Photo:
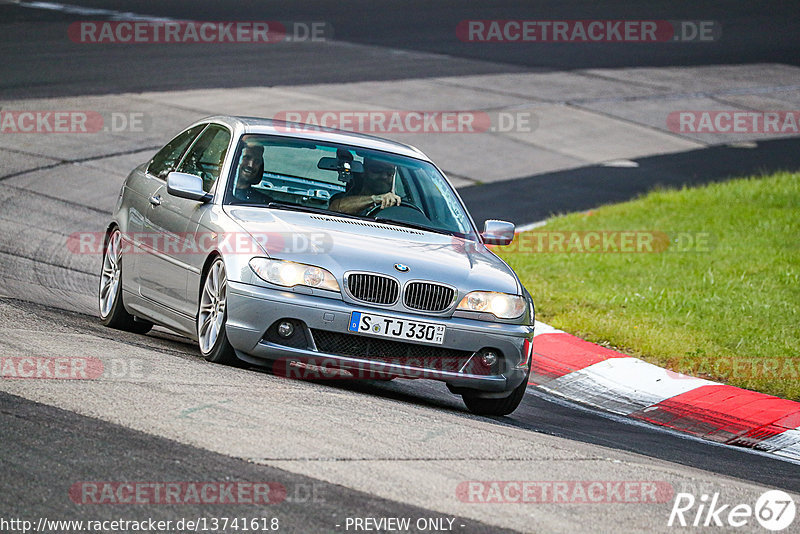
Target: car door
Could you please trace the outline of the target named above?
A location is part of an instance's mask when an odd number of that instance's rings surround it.
[[[165,182],[155,193],[145,219],[146,232],[160,237],[158,250],[142,258],[139,270],[142,278],[141,291],[143,296],[164,306],[186,317],[193,317],[196,311],[191,303],[193,299],[187,298],[187,286],[190,272],[199,274],[198,257],[201,253],[196,246],[200,240],[194,234],[203,211],[211,208],[210,204],[178,197],[168,194]],[[197,138],[183,156],[176,170],[202,177],[205,191],[210,192],[219,177],[231,140],[231,133],[226,127],[216,124],[209,124]]]
[[[129,192],[126,200],[128,204],[126,219],[125,237],[133,247],[133,254],[128,255],[125,259],[124,282],[130,290],[141,294],[140,259],[151,253],[152,237],[145,234],[146,225],[145,220],[155,194],[165,185],[166,175],[176,168],[180,161],[181,157],[197,136],[206,127],[205,123],[184,130],[158,151],[143,171],[135,173],[126,184]]]

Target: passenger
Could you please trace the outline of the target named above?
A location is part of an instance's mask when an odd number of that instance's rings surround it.
[[[256,144],[249,144],[244,147],[240,163],[238,169],[237,177],[233,191],[234,198],[241,201],[249,203],[268,204],[272,198],[252,187],[261,183],[264,171],[264,158],[263,160],[264,147]]]

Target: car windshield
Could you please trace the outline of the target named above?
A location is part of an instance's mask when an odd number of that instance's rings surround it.
[[[403,225],[472,239],[476,237],[464,208],[451,187],[435,166],[425,161],[390,153],[320,141],[268,135],[243,135],[239,143],[224,200],[224,204],[246,204],[282,209],[304,210],[367,218],[390,224]]]

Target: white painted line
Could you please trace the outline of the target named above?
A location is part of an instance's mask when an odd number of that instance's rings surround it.
[[[638,162],[626,159],[618,159],[616,160],[612,160],[601,163],[601,165],[605,167],[628,168],[635,168],[639,167]]]
[[[545,220],[532,223],[522,225],[516,228],[515,231],[517,233],[529,231],[539,227],[543,226],[548,222]]]
[[[543,226],[547,224],[550,220],[541,220],[536,222],[531,223],[527,223],[516,227],[515,229],[515,233],[519,233],[529,231]],[[576,212],[579,213],[586,214],[594,210],[587,210],[580,212]]]
[[[554,327],[538,321],[535,321],[534,332],[534,337],[542,334],[565,333],[565,332],[554,328]]]
[[[114,20],[137,20],[160,21],[173,21],[176,19],[162,17],[158,17],[98,8],[90,8],[81,6],[51,2],[18,2],[17,5],[27,8],[57,11],[69,14],[88,16],[97,16],[108,17]]]
[[[757,142],[751,141],[744,141],[740,142],[736,142],[727,144],[726,146],[731,148],[748,149],[754,149],[758,147]]]

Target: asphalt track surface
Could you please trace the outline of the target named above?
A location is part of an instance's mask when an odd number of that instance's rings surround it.
[[[165,2],[127,0],[113,3],[85,0],[65,3],[158,17],[216,21],[244,20],[323,21],[332,26],[334,40],[407,52],[387,57],[358,47],[334,47],[322,50],[300,42],[278,46],[265,52],[264,46],[247,44],[174,46],[157,44],[104,47],[62,42],[66,25],[73,21],[105,18],[0,5],[0,18],[13,24],[0,39],[4,60],[0,70],[0,96],[54,96],[214,87],[266,86],[398,79],[467,74],[583,69],[587,68],[764,63],[800,64],[800,34],[796,30],[800,17],[795,3],[783,1],[743,2],[736,1],[667,3],[654,1],[632,2],[551,1],[537,2],[504,1],[475,3],[452,0],[438,2],[393,0],[382,2],[367,0],[344,2],[288,0],[261,2],[255,0],[222,2],[184,0]],[[476,44],[459,41],[455,36],[459,21],[476,19],[599,20],[710,20],[720,22],[724,32],[719,41],[692,44],[628,43],[538,43],[535,48],[505,43]],[[426,58],[417,57],[408,52],[426,53]]]
[[[2,466],[4,470],[3,485],[14,491],[4,491],[0,501],[4,516],[57,518],[61,520],[80,520],[88,517],[101,521],[125,518],[141,520],[148,517],[177,522],[184,517],[192,519],[208,516],[208,504],[162,505],[156,515],[144,505],[133,505],[122,512],[118,508],[101,504],[80,504],[64,498],[80,472],[84,481],[113,480],[148,481],[230,481],[232,472],[239,481],[266,481],[282,485],[286,500],[260,506],[255,516],[252,504],[215,505],[214,517],[278,518],[281,532],[329,532],[346,517],[423,517],[433,515],[420,508],[382,499],[360,492],[295,475],[268,466],[256,465],[142,433],[6,394],[0,392],[0,418],[3,428],[3,442],[18,445],[4,448]],[[455,518],[459,531],[480,533],[512,532],[464,518]]]
[[[345,516],[431,516],[431,512],[286,472],[231,458],[0,392],[0,414],[4,452],[0,464],[4,472],[2,484],[7,490],[0,493],[0,506],[9,516],[81,518],[79,512],[100,519],[120,512],[112,507],[77,505],[63,498],[70,485],[76,481],[111,480],[218,480],[267,480],[283,484],[291,496],[296,485],[305,488],[318,484],[326,502],[309,507],[306,500],[293,503],[297,510],[280,505],[278,515],[291,525],[310,532],[330,529],[333,515]],[[511,427],[629,452],[697,468],[793,492],[800,492],[800,469],[797,465],[734,447],[716,445],[669,431],[618,419],[539,394],[527,394],[517,411],[504,418],[478,418],[500,427]],[[144,336],[114,332],[99,325],[94,317],[15,300],[2,300],[0,304],[18,310],[18,315],[37,320],[37,328],[82,332],[101,344],[108,339],[127,343],[134,349],[146,348],[164,352],[166,356],[201,361],[193,344],[162,332]],[[439,383],[420,380],[385,383],[374,381],[317,382],[317,387],[339,389],[376,401],[396,401],[471,417],[458,397],[449,394]],[[202,515],[209,510],[183,505],[165,515],[160,507],[158,517],[165,519]],[[481,523],[460,519],[468,532],[487,531]],[[252,509],[240,510],[224,509],[230,516],[238,511],[252,514]],[[146,512],[146,506],[130,512]],[[10,313],[3,323],[13,320]]]
[[[115,2],[112,9],[156,16],[202,20],[266,19],[273,20],[326,20],[333,26],[338,41],[425,53],[425,60],[397,53],[397,61],[388,65],[383,54],[365,58],[363,47],[333,47],[323,53],[301,44],[282,46],[269,54],[247,46],[204,48],[83,48],[78,45],[55,46],[54,35],[62,37],[65,24],[83,17],[0,4],[0,16],[10,29],[0,40],[4,59],[0,68],[0,94],[4,99],[112,93],[130,91],[403,79],[412,77],[599,67],[691,65],[760,62],[800,63],[797,7],[789,2],[744,3],[736,2],[678,8],[645,1],[632,8],[625,3],[523,3],[497,2],[477,7],[458,2],[351,2],[346,5],[330,2],[129,2]],[[239,480],[275,480],[289,488],[324,484],[326,500],[313,506],[297,502],[279,508],[285,531],[331,531],[335,516],[431,516],[431,511],[320,481],[273,467],[254,464],[4,393],[0,397],[0,441],[3,445],[0,508],[4,516],[83,517],[90,512],[64,499],[66,488],[76,480],[215,480],[233,476]],[[424,381],[396,381],[390,384],[358,383],[318,384],[319,389],[335,388],[364,397],[365,402],[399,401],[497,425],[638,454],[648,458],[688,466],[769,487],[800,492],[800,466],[739,449],[711,444],[647,426],[627,423],[538,394],[527,394],[520,408],[509,417],[492,419],[469,416],[460,401],[437,384]],[[481,208],[489,200],[502,203],[525,189],[533,196],[508,213],[511,220],[525,223],[557,212],[587,209],[602,203],[628,199],[656,184],[673,185],[719,180],[735,174],[798,167],[800,152],[796,139],[760,143],[757,149],[719,147],[702,151],[640,159],[638,169],[594,167],[463,189],[461,193],[478,221],[484,218]],[[537,54],[501,45],[475,47],[452,39],[456,23],[469,18],[580,18],[629,19],[634,17],[722,21],[737,39],[679,50],[647,45],[633,48],[609,44],[593,48],[556,45],[537,47]],[[21,315],[39,328],[65,329],[86,334],[98,344],[110,339],[203,364],[192,345],[167,334],[120,335],[99,326],[92,316],[62,309],[57,302],[34,296],[31,301],[4,298],[0,326],[13,325]],[[177,509],[158,509],[161,519],[207,514],[205,508],[186,505]],[[499,528],[461,518],[465,532],[499,532]],[[98,506],[90,511],[94,519],[117,517],[118,509]],[[80,1],[81,6],[108,7],[102,2]],[[252,513],[232,506],[225,514]],[[4,262],[27,260],[5,256]]]
[[[489,185],[470,186],[459,190],[459,194],[469,208],[475,222],[497,217],[496,206],[503,206],[503,218],[517,224],[525,224],[543,220],[553,215],[591,209],[601,205],[625,201],[656,188],[680,188],[684,186],[696,186],[741,176],[766,175],[781,171],[792,171],[800,168],[800,138],[787,138],[760,142],[755,146],[744,147],[723,145],[685,152],[634,159],[637,167],[613,167],[597,165],[504,181]]]

